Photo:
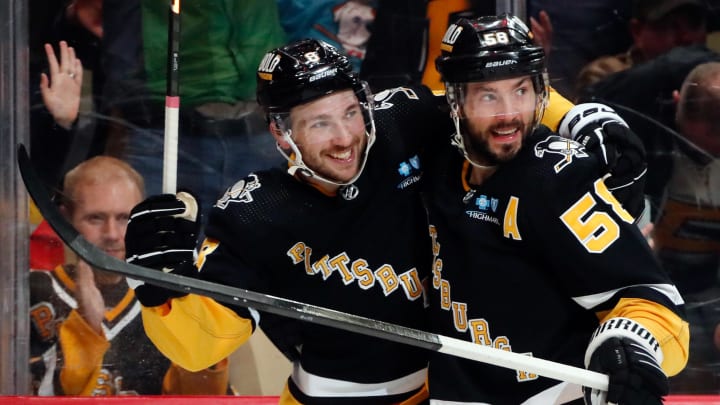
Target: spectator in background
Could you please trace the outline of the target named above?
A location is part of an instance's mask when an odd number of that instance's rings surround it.
[[[359,71],[366,52],[366,47],[371,35],[371,26],[374,22],[378,0],[276,0],[281,24],[287,36],[288,42],[310,38],[320,39],[343,51],[349,58],[355,70]]]
[[[581,68],[598,57],[615,54],[625,51],[632,43],[627,27],[630,16],[631,0],[528,0],[527,5],[527,15],[541,23],[543,11],[553,20],[553,31],[552,52],[548,52],[548,48],[544,47],[548,56],[548,70],[551,85],[566,97],[572,99],[576,97],[574,83]],[[543,33],[530,20],[532,31],[538,36]]]
[[[174,393],[179,394],[225,394],[228,387],[227,360],[223,361],[211,369],[191,373],[173,364],[158,351],[145,336],[140,315],[140,305],[123,276],[95,269],[79,259],[75,264],[69,261],[51,271],[32,271],[30,275],[31,365],[34,392],[39,395],[76,395],[89,396]],[[61,204],[62,213],[84,238],[110,255],[121,260],[125,257],[125,230],[132,207],[142,200],[144,187],[142,177],[126,163],[112,157],[98,156],[84,162],[68,172],[65,178]]]
[[[265,50],[281,44],[284,39],[275,2],[248,0],[199,0],[182,3],[181,14],[179,76],[180,109],[177,186],[191,189],[198,194],[204,208],[208,209],[232,182],[252,171],[282,163],[255,100],[255,69]],[[168,3],[154,0],[105,0],[104,5],[103,65],[108,77],[104,95],[104,111],[127,124],[123,127],[117,127],[109,141],[108,153],[126,159],[144,176],[149,194],[158,194],[161,190],[163,160],[164,100],[166,92]]]
[[[687,301],[687,313],[691,328],[691,345],[689,362],[687,370],[672,380],[674,393],[711,394],[720,391],[720,350],[714,343],[716,330],[720,324],[720,235],[716,229],[720,218],[720,121],[720,62],[710,62],[697,65],[685,79],[679,92],[674,92],[677,101],[676,124],[681,136],[673,153],[673,170],[666,191],[666,196],[660,218],[655,228],[655,240],[659,258]]]
[[[41,88],[41,73],[50,76],[52,88],[57,89],[56,96],[65,97],[61,93],[67,91],[67,85],[82,87],[82,69],[92,72],[93,92],[101,87],[103,76],[98,67],[99,42],[102,35],[101,14],[102,0],[31,0],[29,4],[29,46],[30,98],[30,148],[33,165],[38,169],[40,177],[49,185],[56,187],[60,185],[62,174],[81,161],[102,151],[102,147],[92,142],[102,143],[102,139],[93,137],[93,126],[86,126],[87,120],[79,124],[75,116],[69,123],[58,125],[58,121],[53,121],[53,112],[48,110],[47,94]],[[73,59],[82,59],[84,65],[74,68],[76,74],[73,85],[59,76],[52,77],[52,72],[47,60],[48,44],[62,44],[56,50],[60,57],[69,49]],[[71,103],[75,109],[74,102],[80,103],[79,91],[77,100]],[[59,73],[67,73],[63,69]]]
[[[40,75],[40,81],[39,85],[45,109],[53,119],[53,129],[47,128],[48,134],[63,140],[70,136],[73,129],[77,122],[81,95],[81,87],[83,76],[83,67],[81,61],[76,57],[74,48],[68,46],[64,40],[59,42],[60,60],[59,62],[52,47],[49,43],[44,45],[49,71]],[[30,237],[30,260],[31,268],[50,270],[63,263],[64,257],[63,245],[59,238],[45,221],[40,216],[33,204],[31,208],[31,222],[37,226],[33,231]],[[49,151],[47,145],[37,145],[31,149],[31,156],[36,157],[35,153],[44,158]],[[40,167],[59,170],[51,163]],[[55,150],[55,154],[62,154],[63,150]],[[47,176],[44,180],[53,182]],[[51,187],[57,184],[51,183]]]
[[[628,51],[620,55],[602,58],[586,66],[577,78],[577,102],[595,101],[613,106],[642,138],[647,151],[648,173],[645,192],[651,207],[653,221],[657,220],[665,186],[672,171],[672,158],[675,103],[672,98],[672,92],[679,88],[690,70],[699,63],[717,58],[717,54],[706,47],[707,23],[705,2],[698,0],[632,0],[632,17],[629,24],[634,43]]]
[[[677,47],[653,59],[613,74],[585,89],[579,96],[579,102],[595,101],[613,106],[642,139],[647,151],[648,172],[645,192],[648,196],[652,207],[652,219],[656,222],[664,197],[665,187],[673,171],[673,160],[672,156],[676,141],[675,102],[673,98],[673,92],[681,87],[684,80],[692,69],[699,64],[711,61],[720,61],[720,55],[703,44]]]
[[[81,60],[76,57],[74,48],[68,46],[67,41],[59,41],[60,59],[59,63],[51,44],[46,43],[44,47],[49,67],[49,74],[44,73],[40,74],[40,89],[44,105],[52,117],[55,124],[65,131],[70,131],[77,120],[79,111],[83,73],[83,66]]]
[[[591,62],[580,71],[576,80],[576,87],[578,91],[602,79],[611,74],[652,59],[676,47],[705,43],[707,34],[706,9],[702,0],[633,0],[629,25],[629,29],[633,42],[632,46],[624,53],[617,55],[601,57]]]

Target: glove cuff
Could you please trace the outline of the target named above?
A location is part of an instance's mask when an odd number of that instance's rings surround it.
[[[639,344],[649,353],[653,356],[659,366],[664,358],[662,350],[659,343],[648,329],[632,319],[623,317],[614,317],[601,324],[593,334],[585,354],[584,362],[586,367],[588,367],[593,354],[598,347],[608,339],[613,337],[629,339]]]

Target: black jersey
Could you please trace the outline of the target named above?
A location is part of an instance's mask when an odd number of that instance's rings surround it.
[[[608,191],[601,179],[599,162],[575,142],[555,136],[542,126],[524,141],[524,146],[512,162],[500,165],[495,173],[479,186],[468,185],[469,163],[449,144],[438,152],[428,171],[428,207],[434,255],[431,301],[431,324],[436,333],[575,366],[582,367],[585,350],[599,319],[616,312],[620,298],[649,300],[666,306],[651,311],[672,312],[682,303],[678,292],[660,268],[631,217]],[[430,399],[462,402],[502,404],[547,404],[562,398],[569,400],[581,398],[581,388],[517,370],[510,370],[436,353],[431,356],[429,376]],[[676,356],[674,349],[665,349],[666,360]]]
[[[424,168],[421,162],[422,147],[426,134],[437,133],[432,127],[448,125],[447,115],[436,108],[434,97],[427,89],[398,88],[376,94],[374,110],[377,136],[362,174],[353,185],[341,188],[337,196],[329,196],[278,169],[253,173],[230,188],[212,209],[206,231],[207,238],[199,251],[197,267],[203,279],[420,329],[426,329],[425,296],[422,283],[428,278],[431,259],[426,213],[418,192]],[[257,322],[274,342],[283,342],[281,350],[294,345],[298,353],[288,387],[292,395],[303,403],[342,403],[342,398],[363,397],[362,404],[398,402],[419,390],[426,381],[427,352],[414,347],[309,323],[290,320],[234,306],[234,311],[242,318]],[[173,311],[180,305],[174,299]],[[172,358],[182,364],[182,358]]]

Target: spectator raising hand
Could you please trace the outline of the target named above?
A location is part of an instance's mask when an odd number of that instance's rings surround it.
[[[531,30],[534,35],[533,39],[535,44],[542,47],[546,55],[549,55],[552,48],[553,28],[549,14],[544,10],[539,12],[538,18],[530,17],[530,26]]]
[[[50,77],[46,73],[41,74],[40,88],[44,104],[53,117],[56,123],[66,129],[70,129],[78,116],[82,84],[83,70],[81,61],[76,57],[74,49],[68,46],[65,41],[60,41],[59,45],[60,53],[60,60],[59,64],[51,44],[44,44],[48,60]]]

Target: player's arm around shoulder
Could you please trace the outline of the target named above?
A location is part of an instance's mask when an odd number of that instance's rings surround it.
[[[541,123],[554,131],[558,131],[562,118],[575,106],[572,102],[564,97],[553,88],[551,86],[549,89],[548,103],[542,118]]]

